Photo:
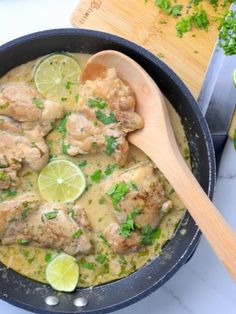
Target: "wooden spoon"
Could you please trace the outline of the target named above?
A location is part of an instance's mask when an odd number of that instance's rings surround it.
[[[236,235],[226,222],[223,217],[207,196],[187,165],[178,148],[168,115],[167,110],[163,96],[156,84],[143,68],[130,58],[123,54],[116,51],[106,50],[93,55],[88,61],[82,76],[82,81],[95,78],[102,75],[106,68],[115,68],[119,77],[124,81],[128,82],[135,94],[137,103],[136,111],[144,118],[145,125],[143,129],[130,133],[128,138],[130,142],[146,153],[157,166],[168,180],[183,202],[205,236],[219,258],[223,263],[236,282]]]

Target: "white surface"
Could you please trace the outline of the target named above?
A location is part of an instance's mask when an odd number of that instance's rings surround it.
[[[194,256],[188,264],[183,267],[171,280],[160,289],[148,297],[136,304],[120,311],[115,314],[139,314],[143,313],[154,314],[183,314],[187,313],[200,314],[236,314],[236,287],[206,242],[203,237],[201,242]],[[25,34],[41,30],[53,28],[70,27],[69,17],[72,10],[79,1],[73,0],[0,0],[0,44]],[[226,146],[220,169],[220,175],[217,183],[215,197],[214,199],[215,203],[236,230],[236,153],[233,148],[232,142],[230,140]],[[0,313],[13,314],[27,314],[27,312],[0,301]]]

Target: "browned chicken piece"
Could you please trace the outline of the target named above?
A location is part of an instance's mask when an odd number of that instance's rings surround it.
[[[9,83],[3,87],[0,91],[0,114],[3,114],[15,119],[16,120],[21,122],[52,121],[56,119],[62,118],[64,114],[63,106],[59,103],[44,99],[37,93],[36,89],[29,84],[23,83]]]
[[[5,116],[0,116],[0,189],[4,189],[17,186],[19,183],[19,178],[17,177],[17,173],[21,168],[22,164],[25,163],[29,165],[33,170],[39,170],[43,168],[46,164],[48,160],[48,148],[40,132],[36,128],[32,130],[24,130],[21,123],[17,122],[10,118]]]
[[[153,231],[158,226],[163,215],[162,207],[168,203],[170,207],[172,202],[168,201],[163,187],[158,178],[155,174],[153,165],[148,162],[142,162],[138,164],[122,173],[114,173],[113,177],[104,183],[104,188],[110,196],[114,207],[114,212],[117,222],[110,225],[104,230],[104,235],[114,251],[120,253],[127,251],[127,249],[134,250],[140,247],[140,242],[142,233],[142,229],[147,227]],[[122,235],[122,225],[126,224],[128,217],[132,219],[136,227],[131,230],[130,234],[127,236]],[[118,188],[118,192],[121,196],[118,195],[118,202],[115,194]]]
[[[133,93],[129,86],[125,85],[117,76],[115,69],[108,69],[107,74],[105,78],[99,78],[94,81],[86,81],[84,85],[80,85],[80,99],[78,105],[78,113],[71,114],[67,119],[66,128],[65,144],[69,147],[67,151],[69,155],[86,154],[101,151],[114,157],[117,162],[122,164],[126,160],[129,148],[126,138],[127,133],[139,129],[143,127],[143,120],[138,114],[134,112],[135,108],[135,98]]]
[[[71,255],[82,254],[86,254],[90,252],[92,248],[90,240],[90,228],[84,210],[77,205],[70,207],[62,203],[52,202],[47,203],[40,206],[40,200],[37,195],[30,193],[26,193],[13,200],[4,202],[0,204],[0,231],[1,241],[3,245],[17,243],[22,244],[26,244],[30,243],[37,246],[61,250]]]

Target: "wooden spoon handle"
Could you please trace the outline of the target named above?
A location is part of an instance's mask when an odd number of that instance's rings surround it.
[[[157,164],[159,168],[165,175],[177,193],[184,203],[193,218],[196,222],[210,244],[219,258],[228,270],[235,282],[236,280],[236,235],[226,222],[223,217],[214,205],[209,199],[188,167],[181,154],[174,149],[171,155],[171,157],[167,158],[168,163],[160,162],[159,158],[154,155],[149,157]],[[172,162],[172,166],[170,167],[170,162]]]

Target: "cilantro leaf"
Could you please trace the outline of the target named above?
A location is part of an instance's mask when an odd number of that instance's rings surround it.
[[[104,263],[106,260],[106,256],[103,254],[101,254],[96,257],[96,261],[100,263],[100,264],[104,264]]]
[[[116,164],[108,164],[104,172],[106,176],[108,176],[112,174],[117,166]]]
[[[98,110],[95,113],[97,119],[101,122],[106,125],[117,122],[116,118],[114,113],[112,112],[108,115],[104,114],[102,111]]]
[[[192,17],[190,16],[186,16],[182,18],[177,22],[176,26],[177,36],[182,37],[183,35],[183,33],[185,33],[191,30],[192,26]]]
[[[35,104],[36,107],[40,109],[43,109],[44,107],[43,101],[40,99],[34,97],[32,100],[32,103]]]
[[[99,169],[93,172],[93,173],[90,177],[93,182],[99,183],[102,179],[102,171]]]
[[[69,117],[71,114],[71,112],[67,112],[64,117],[61,121],[59,127],[58,126],[58,131],[61,133],[65,133],[66,131],[66,127],[67,121]]]
[[[156,6],[167,14],[171,14],[172,10],[171,6],[170,5],[170,1],[168,0],[155,0],[155,4]]]
[[[202,10],[198,12],[193,15],[192,20],[193,23],[197,28],[202,29],[207,29],[209,24],[209,21],[205,10]]]
[[[172,7],[172,15],[175,17],[177,17],[181,15],[181,13],[183,6],[182,4],[178,4]]]
[[[112,197],[112,202],[115,209],[115,210],[120,211],[120,208],[118,206],[119,201],[125,198],[126,194],[129,192],[129,188],[127,184],[125,182],[121,182],[111,186],[112,187],[108,190],[107,194]]]
[[[138,209],[134,209],[133,211],[128,214],[126,219],[125,223],[121,224],[119,234],[124,237],[126,238],[130,236],[131,232],[138,228],[138,226],[135,222],[134,220],[139,214],[140,216],[141,211]]]
[[[161,234],[161,229],[159,228],[154,228],[154,229],[148,224],[143,226],[141,236],[140,243],[143,245],[151,245],[154,241],[154,240],[159,238]]]
[[[109,157],[112,153],[114,153],[116,148],[118,144],[117,139],[115,137],[111,136],[105,136],[106,147],[105,152]]]
[[[77,165],[81,168],[82,168],[86,166],[87,164],[87,160],[84,160],[82,161]]]
[[[78,229],[77,231],[73,233],[72,237],[74,238],[78,238],[83,234],[82,230]]]
[[[108,106],[107,102],[102,99],[98,97],[92,97],[94,98],[89,98],[87,104],[90,108],[94,108],[103,109],[107,107]]]

